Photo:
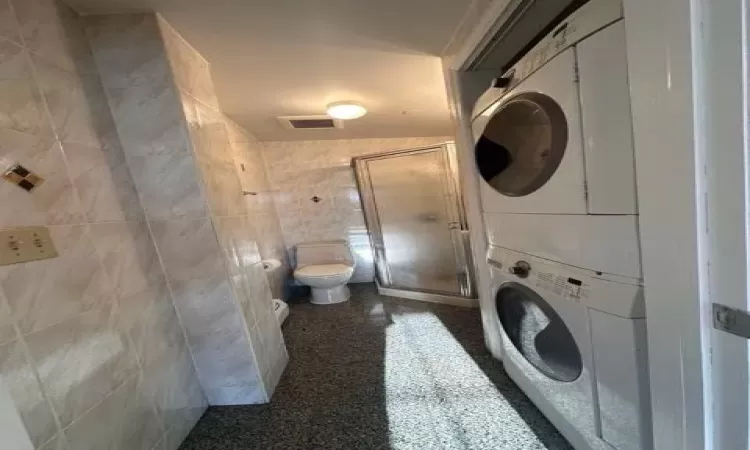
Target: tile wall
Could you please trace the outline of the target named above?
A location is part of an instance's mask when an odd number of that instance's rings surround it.
[[[197,378],[184,333],[174,307],[131,172],[78,17],[64,5],[53,0],[0,0],[0,171],[18,161],[47,179],[33,194],[0,181],[0,227],[48,225],[60,256],[54,259],[0,267],[0,374],[4,388],[16,408],[35,449],[176,449],[207,405]]]
[[[22,419],[8,390],[4,384],[3,378],[0,376],[0,433],[3,437],[3,442],[6,447],[13,450],[34,450],[34,446],[30,438]]]
[[[184,326],[202,387],[211,404],[242,404],[268,402],[288,358],[279,326],[272,309],[271,296],[255,236],[252,217],[248,215],[235,163],[235,150],[229,139],[225,117],[218,108],[207,62],[161,18],[153,14],[87,17],[88,32],[114,117],[154,240],[157,246],[175,304]]]
[[[273,193],[267,175],[262,152],[263,144],[259,142],[231,120],[227,120],[226,123],[230,141],[235,152],[235,163],[243,192],[248,215],[252,217],[252,225],[261,258],[265,260],[278,260],[281,264],[280,268],[268,272],[268,281],[274,298],[285,299],[285,288],[289,275],[289,266],[286,249],[276,208],[273,199]]]
[[[279,245],[273,243],[276,237],[264,234],[263,220],[272,220],[257,213],[275,216],[275,210],[262,204],[268,193],[261,191],[263,184],[262,172],[257,171],[258,161],[248,149],[252,137],[226,117],[219,107],[211,77],[209,63],[165,21],[159,17],[159,24],[176,85],[179,91],[197,166],[208,202],[208,209],[229,274],[230,286],[244,317],[255,359],[230,372],[246,374],[248,365],[257,368],[261,378],[221,386],[207,392],[209,399],[222,404],[240,404],[265,402],[271,396],[288,360],[287,350],[272,306],[272,293],[261,260],[266,256],[260,250]],[[242,345],[248,340],[227,332],[221,341],[213,342],[208,357],[213,358],[216,354],[216,344],[226,351],[232,363],[239,364]],[[250,183],[249,189],[256,189],[257,196],[245,195],[240,174]],[[206,304],[205,309],[213,308],[212,304]]]
[[[337,239],[348,239],[358,264],[351,282],[370,282],[374,280],[374,269],[372,252],[353,171],[350,164],[353,157],[396,150],[421,147],[444,142],[453,139],[447,136],[443,137],[373,139],[262,142],[262,146],[270,184],[273,191],[284,240],[292,260],[296,243]],[[318,197],[320,202],[313,202],[312,197]]]

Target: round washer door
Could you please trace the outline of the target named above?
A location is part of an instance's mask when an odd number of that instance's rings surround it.
[[[539,189],[553,176],[563,158],[568,140],[568,127],[564,112],[555,100],[544,94],[536,92],[524,92],[505,100],[493,113],[475,144],[475,157],[478,170],[483,179],[495,190],[506,196],[517,197],[528,195]]]
[[[581,353],[570,331],[560,316],[543,298],[524,285],[513,282],[505,282],[499,288],[496,295],[496,307],[499,320],[506,334],[518,352],[531,364],[543,374],[553,379],[564,382],[574,382],[581,374],[583,367]]]

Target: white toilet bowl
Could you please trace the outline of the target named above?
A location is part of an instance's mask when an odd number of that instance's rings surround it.
[[[346,241],[329,241],[301,244],[297,244],[297,267],[294,272],[294,278],[301,283],[311,287],[312,294],[311,303],[321,305],[339,303],[346,301],[350,298],[350,292],[346,284],[352,277],[354,270],[354,261]]]
[[[325,265],[309,265],[297,269],[294,274],[295,278],[302,283],[311,287],[312,293],[311,303],[318,304],[326,304],[339,303],[348,300],[350,296],[350,292],[346,284],[351,278],[354,268],[344,264],[327,264]]]

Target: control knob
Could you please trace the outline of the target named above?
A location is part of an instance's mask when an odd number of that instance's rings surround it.
[[[529,276],[531,268],[528,262],[524,261],[517,261],[514,265],[508,269],[511,274],[515,275],[520,278],[525,278]]]

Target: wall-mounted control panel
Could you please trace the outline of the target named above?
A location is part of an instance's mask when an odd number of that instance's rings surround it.
[[[54,258],[58,256],[57,250],[55,248],[48,229],[44,227],[23,227],[25,228],[0,229],[0,266],[45,259]]]
[[[23,189],[28,192],[31,192],[42,184],[44,180],[41,176],[33,172],[27,168],[19,164],[15,164],[2,174],[2,178],[11,183]]]

